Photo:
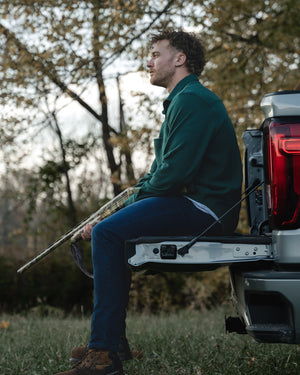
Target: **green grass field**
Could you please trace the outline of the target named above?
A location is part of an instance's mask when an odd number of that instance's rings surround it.
[[[132,349],[142,349],[146,356],[140,360],[134,360],[124,363],[125,375],[227,375],[249,374],[266,375],[287,375],[300,374],[300,346],[294,345],[268,344],[259,344],[247,335],[226,334],[224,330],[224,315],[230,313],[230,307],[224,307],[211,311],[205,312],[187,311],[166,315],[157,316],[153,315],[132,315],[128,317],[128,336]],[[75,346],[87,343],[89,337],[90,319],[86,317],[79,318],[65,317],[59,314],[42,317],[36,313],[32,312],[26,315],[0,315],[0,322],[0,371],[1,375],[51,375],[69,368],[68,360],[71,349]],[[9,322],[8,328],[5,322]]]

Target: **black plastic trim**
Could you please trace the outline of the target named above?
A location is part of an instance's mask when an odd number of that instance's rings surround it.
[[[236,234],[238,235],[224,236],[216,236],[208,237],[204,236],[199,238],[197,242],[213,242],[226,243],[230,243],[237,244],[235,243],[248,244],[272,244],[272,238],[266,235],[244,235]],[[171,242],[169,243],[176,242],[188,242],[192,240],[195,236],[167,236],[165,237],[141,237],[134,239],[126,241],[126,243],[131,244],[150,243]]]
[[[280,91],[269,93],[263,96],[266,97],[278,95],[295,94],[299,94],[300,92],[300,90],[282,90],[284,91]]]
[[[256,271],[252,271],[243,273],[243,277],[245,278],[252,279],[264,279],[268,280],[272,279],[283,280],[288,280],[292,279],[296,280],[300,280],[300,270],[299,272],[295,271],[285,271],[279,270],[281,271],[271,270],[254,270]]]

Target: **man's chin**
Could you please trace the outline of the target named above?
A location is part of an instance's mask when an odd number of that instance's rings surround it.
[[[154,79],[154,77],[150,77],[150,81],[151,85],[152,85],[160,87],[164,87],[164,85],[159,82],[160,81]]]

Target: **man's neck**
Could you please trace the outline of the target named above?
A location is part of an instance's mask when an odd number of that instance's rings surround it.
[[[187,70],[178,70],[176,74],[174,76],[172,80],[168,86],[166,88],[169,94],[170,94],[175,87],[180,81],[192,73],[185,71]]]

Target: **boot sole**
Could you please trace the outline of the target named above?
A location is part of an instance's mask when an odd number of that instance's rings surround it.
[[[119,355],[119,357],[122,362],[124,361],[128,361],[133,359],[131,354],[130,356],[123,354],[125,355]],[[81,361],[83,359],[72,358],[72,356],[69,360],[70,364],[74,365]]]

